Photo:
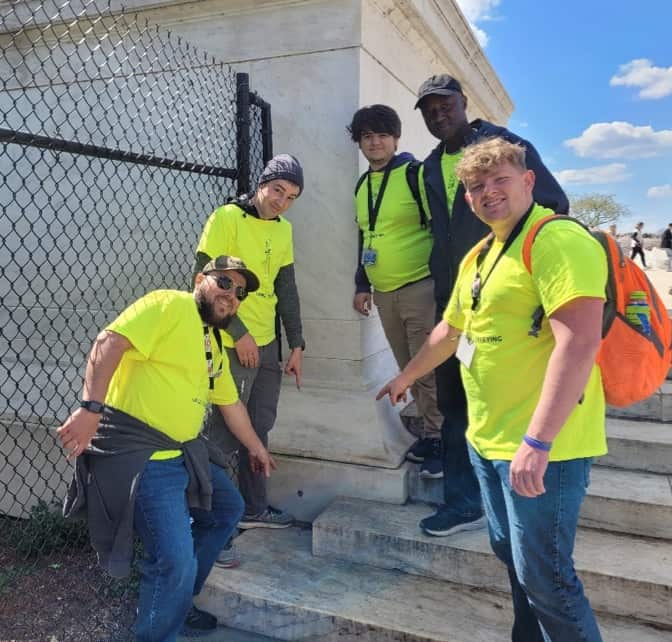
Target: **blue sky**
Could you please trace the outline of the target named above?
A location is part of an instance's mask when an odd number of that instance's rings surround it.
[[[602,0],[567,0],[560,2],[525,0],[456,0],[471,24],[489,60],[515,104],[515,110],[507,124],[511,130],[528,139],[537,147],[547,165],[569,194],[600,193],[612,194],[632,212],[618,227],[627,232],[637,220],[645,221],[645,231],[657,231],[672,221],[672,0],[638,0],[634,2],[618,2]]]

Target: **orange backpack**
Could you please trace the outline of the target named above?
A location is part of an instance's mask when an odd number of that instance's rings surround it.
[[[597,363],[600,367],[607,404],[623,408],[651,396],[664,382],[670,368],[672,357],[672,323],[663,302],[646,275],[633,261],[623,255],[621,248],[614,238],[601,231],[590,232],[580,221],[563,215],[551,215],[541,219],[534,224],[524,240],[522,253],[523,261],[527,270],[531,274],[531,253],[532,245],[541,227],[554,220],[571,220],[585,228],[600,244],[606,253],[608,268],[608,275],[603,320],[602,341],[597,357]],[[650,333],[646,333],[639,327],[629,322],[626,312],[631,292],[644,291],[650,312]],[[543,315],[543,309],[536,315],[535,324],[539,323]]]

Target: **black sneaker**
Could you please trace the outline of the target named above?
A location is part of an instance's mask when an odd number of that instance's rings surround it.
[[[294,522],[294,518],[291,514],[268,505],[267,509],[256,515],[244,515],[238,524],[238,528],[242,530],[260,527],[277,529],[290,527]]]
[[[487,521],[482,512],[474,516],[467,517],[445,506],[440,506],[436,513],[420,521],[419,525],[422,531],[429,535],[441,537],[457,533],[463,531],[477,530],[483,528],[487,525]]]
[[[190,610],[187,615],[182,628],[181,634],[188,637],[197,637],[200,635],[205,635],[217,628],[217,618],[213,615],[207,612],[203,611],[192,605]]]
[[[420,463],[424,462],[426,458],[430,457],[439,450],[439,446],[440,440],[428,438],[421,438],[414,443],[406,454],[406,460],[416,463]]]
[[[426,479],[442,479],[444,475],[443,468],[443,463],[441,459],[431,458],[426,458],[420,467],[419,476]]]

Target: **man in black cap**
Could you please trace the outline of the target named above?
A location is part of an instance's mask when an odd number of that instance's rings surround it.
[[[127,308],[97,336],[87,362],[81,404],[56,432],[70,458],[76,458],[76,471],[64,509],[66,516],[87,516],[89,534],[100,564],[111,576],[122,577],[130,573],[134,532],[140,537],[144,548],[135,634],[137,642],[174,641],[181,630],[189,635],[216,629],[216,617],[192,606],[192,598],[201,590],[217,556],[232,534],[243,511],[243,500],[223,468],[227,462],[199,436],[207,404],[213,403],[236,435],[249,450],[253,475],[268,476],[275,464],[254,431],[229,370],[226,351],[221,348],[220,331],[226,328],[241,301],[260,286],[257,277],[235,256],[218,256],[197,274],[193,293],[170,290],[153,290]]]
[[[298,159],[288,154],[280,154],[270,160],[261,175],[255,192],[235,199],[214,211],[207,221],[196,251],[195,272],[213,256],[220,254],[234,254],[241,257],[260,278],[260,287],[242,305],[223,336],[233,376],[241,399],[246,405],[256,433],[265,446],[276,417],[282,374],[279,364],[279,346],[276,334],[276,312],[282,321],[291,352],[283,371],[294,376],[298,388],[301,383],[302,357],[305,343],[303,338],[299,298],[295,280],[291,223],[283,216],[303,191],[303,171]],[[240,448],[239,487],[245,502],[245,512],[238,526],[242,529],[258,527],[283,528],[290,526],[294,520],[291,515],[268,504],[265,479],[248,471],[248,452],[229,431],[220,414],[211,409],[207,414],[205,428],[206,435],[226,452]],[[224,551],[218,564],[231,567],[236,561]]]
[[[435,283],[437,322],[441,319],[454,286],[460,263],[466,252],[489,232],[489,228],[473,214],[464,198],[464,188],[455,174],[455,168],[465,147],[483,138],[499,136],[511,142],[522,144],[526,150],[526,165],[536,176],[533,194],[535,202],[558,213],[566,214],[569,210],[569,202],[562,189],[544,164],[532,144],[504,128],[480,119],[469,122],[466,115],[467,101],[460,82],[446,73],[430,77],[420,86],[415,107],[420,109],[427,128],[440,142],[424,161],[420,184],[431,220],[434,242],[430,258],[430,271]],[[482,527],[484,523],[478,483],[469,461],[465,435],[467,424],[466,400],[459,370],[459,361],[452,357],[436,369],[438,405],[444,417],[442,428],[442,443],[444,470],[444,503],[435,513],[419,522],[423,531],[434,536],[444,536],[459,531]]]

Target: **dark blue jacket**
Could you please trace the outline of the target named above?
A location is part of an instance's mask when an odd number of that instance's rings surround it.
[[[437,308],[444,309],[452,292],[460,263],[466,252],[489,232],[489,228],[474,215],[465,200],[463,185],[459,184],[453,203],[448,206],[444,181],[441,169],[441,159],[444,149],[443,141],[429,155],[424,162],[424,180],[428,203],[431,214],[434,242],[430,258],[430,270],[435,283],[435,296]],[[465,138],[464,147],[472,144],[482,138],[498,136],[515,143],[520,143],[525,146],[527,167],[534,171],[536,178],[533,194],[535,202],[558,213],[567,214],[569,210],[569,202],[563,190],[543,163],[537,151],[532,144],[502,127],[480,120],[475,120],[470,125],[470,134]]]

